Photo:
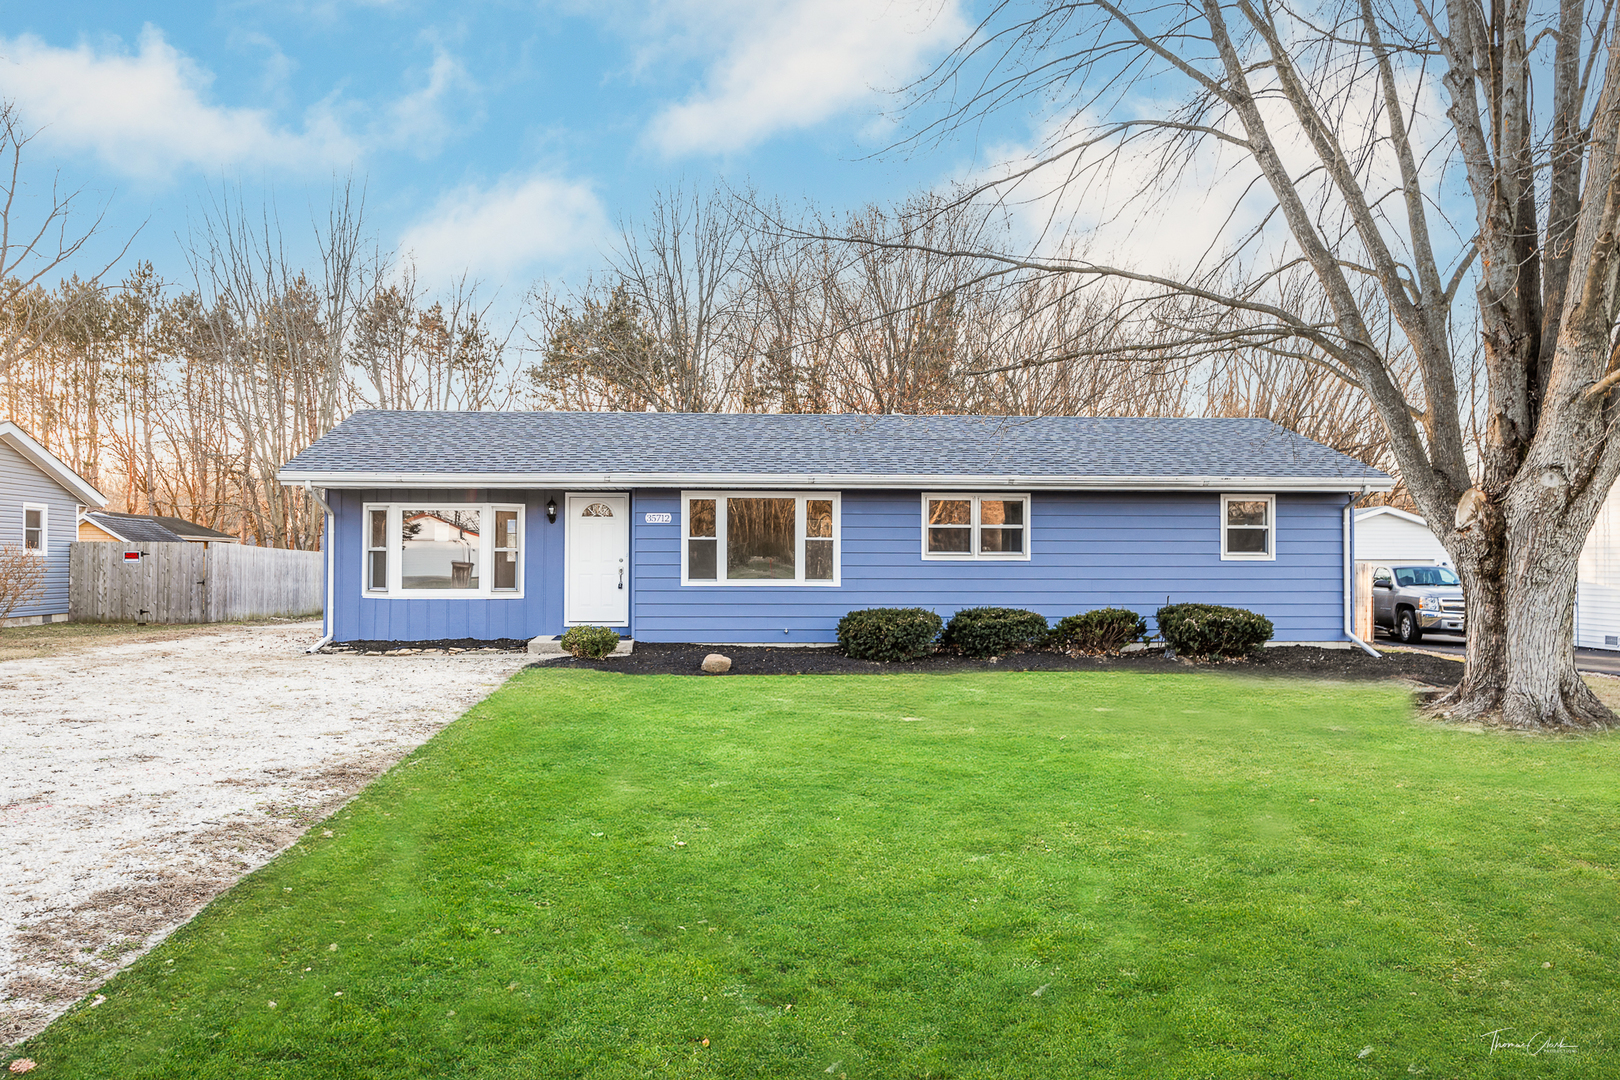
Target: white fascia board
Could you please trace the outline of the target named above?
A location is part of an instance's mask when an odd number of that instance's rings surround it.
[[[1195,490],[1257,491],[1389,491],[1394,484],[1390,479],[1225,476],[1211,477],[1072,476],[863,474],[532,473],[472,473],[324,472],[283,470],[277,477],[282,484],[312,484],[335,489],[413,488],[560,489],[575,490],[642,488],[779,489],[977,489],[1190,491]]]
[[[1376,516],[1390,516],[1416,524],[1427,528],[1426,520],[1419,515],[1393,507],[1384,506],[1360,510],[1355,512],[1355,520],[1359,521]]]
[[[79,502],[93,505],[98,509],[106,506],[109,500],[82,477],[40,444],[12,421],[0,421],[0,439],[50,477],[62,487],[74,495]]]

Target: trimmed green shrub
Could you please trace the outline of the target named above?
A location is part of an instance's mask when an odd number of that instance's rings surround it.
[[[1059,648],[1091,655],[1117,655],[1124,646],[1145,638],[1147,631],[1146,621],[1135,611],[1118,608],[1102,608],[1063,618],[1053,630],[1048,642]]]
[[[1018,649],[1032,647],[1044,641],[1050,631],[1046,618],[1035,612],[1019,609],[984,607],[959,610],[946,625],[942,642],[958,649],[966,656],[983,657],[999,655]]]
[[[1195,603],[1170,604],[1159,609],[1156,618],[1160,635],[1177,653],[1193,658],[1239,658],[1251,654],[1272,637],[1275,627],[1266,617],[1244,609]]]
[[[942,624],[940,616],[930,610],[919,608],[875,608],[852,611],[840,620],[837,629],[837,641],[846,654],[853,658],[888,662],[913,660],[932,652]]]
[[[560,641],[561,648],[577,658],[601,659],[613,652],[620,642],[620,635],[612,628],[600,626],[575,626],[566,631]]]

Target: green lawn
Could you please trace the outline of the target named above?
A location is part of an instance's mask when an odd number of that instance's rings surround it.
[[[1415,719],[1398,690],[1180,675],[987,673],[956,676],[681,678],[528,670],[106,987],[107,1002],[73,1012],[15,1053],[38,1060],[37,1077],[1036,1077],[1620,1076],[1620,890],[1616,886],[1620,740],[1529,738],[1448,728]],[[1490,1046],[1492,1029],[1506,1042],[1551,1041],[1539,1054]]]

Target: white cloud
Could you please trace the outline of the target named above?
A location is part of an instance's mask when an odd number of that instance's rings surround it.
[[[414,260],[422,279],[429,281],[448,279],[469,271],[497,278],[528,269],[543,261],[564,258],[589,248],[606,237],[608,220],[598,196],[587,183],[542,175],[523,178],[507,178],[487,188],[470,184],[447,193],[424,219],[408,229],[399,242],[400,253]]]
[[[378,133],[380,140],[393,145],[409,147],[418,158],[426,158],[435,153],[457,128],[446,109],[447,101],[453,91],[471,89],[474,83],[459,60],[437,46],[423,86],[404,95],[389,108],[386,130]]]
[[[915,0],[773,0],[738,0],[732,3],[688,3],[666,13],[667,22],[698,25],[690,38],[723,41],[720,54],[708,69],[704,89],[659,112],[648,129],[647,140],[667,154],[738,151],[779,131],[813,125],[919,73],[930,57],[962,40],[970,30],[954,0],[941,4]]]
[[[1158,274],[1188,273],[1212,251],[1218,255],[1263,219],[1275,201],[1248,161],[1215,143],[1195,155],[1177,171],[1169,171],[1151,143],[1142,141],[1082,159],[1073,154],[1053,156],[1052,149],[1075,141],[1074,131],[1088,134],[1099,125],[1092,115],[1048,121],[1032,145],[991,147],[986,158],[1002,163],[968,178],[969,183],[1025,174],[996,190],[1011,216],[1016,242],[1034,253],[1050,256],[1080,247],[1088,260]],[[1139,111],[1148,115],[1168,110],[1163,103],[1145,103]]]
[[[962,178],[970,184],[1031,170],[1027,176],[1001,188],[1020,242],[1045,255],[1078,244],[1091,261],[1173,276],[1208,267],[1241,245],[1248,262],[1269,265],[1298,254],[1297,244],[1277,208],[1277,199],[1249,154],[1209,139],[1194,153],[1169,165],[1160,153],[1162,141],[1113,142],[1078,165],[1075,154],[1053,158],[1052,148],[1072,144],[1102,125],[1098,117],[1088,114],[1051,119],[1028,145],[991,148],[986,159],[1002,163]],[[1358,235],[1350,228],[1340,200],[1323,176],[1318,158],[1291,110],[1275,96],[1259,104],[1279,154],[1331,246],[1357,261],[1366,261]],[[1380,197],[1398,188],[1399,169],[1385,140],[1350,156],[1363,161],[1363,188],[1375,197],[1378,213],[1389,217],[1386,238],[1399,250],[1407,225],[1402,201]],[[1431,87],[1406,87],[1406,96],[1419,95],[1411,131],[1428,185],[1437,185],[1446,155],[1428,151],[1445,140],[1443,109]],[[1346,81],[1334,111],[1341,119],[1341,138],[1353,146],[1381,128],[1373,123],[1382,93],[1374,80]],[[1135,100],[1120,108],[1119,115],[1167,116],[1175,109],[1172,102]],[[1436,231],[1436,245],[1463,244],[1467,238]],[[1235,119],[1226,120],[1227,130],[1241,136]]]
[[[353,161],[359,145],[329,109],[315,108],[305,115],[302,131],[279,125],[267,110],[223,106],[207,100],[213,75],[169,44],[160,31],[148,25],[141,34],[134,55],[116,48],[98,50],[82,43],[74,48],[57,48],[30,34],[0,41],[0,82],[30,123],[43,128],[42,138],[58,146],[94,153],[120,172],[161,178],[182,167],[216,169],[227,165],[300,169]]]

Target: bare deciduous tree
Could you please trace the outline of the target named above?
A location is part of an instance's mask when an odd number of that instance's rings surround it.
[[[77,278],[79,288],[68,294],[52,296],[49,281],[67,268],[101,229],[104,213],[80,217],[83,189],[65,189],[59,175],[53,175],[49,191],[34,202],[27,193],[24,161],[29,146],[38,133],[25,124],[14,102],[0,99],[0,376],[8,376],[14,363],[40,344],[67,310],[62,301],[68,297],[84,295],[123,257],[129,243],[96,272]]]
[[[1514,727],[1609,726],[1617,721],[1574,671],[1571,615],[1576,557],[1620,467],[1614,424],[1620,369],[1616,332],[1616,228],[1620,223],[1620,80],[1612,0],[1475,4],[1462,0],[1338,0],[1303,6],[1256,0],[1129,8],[1113,0],[1047,1],[1033,8],[1001,4],[923,87],[918,108],[938,108],[917,138],[942,137],[1006,104],[1057,106],[1049,138],[1031,160],[988,186],[1006,200],[1055,193],[1105,223],[1163,208],[1194,167],[1240,177],[1232,221],[1263,192],[1256,225],[1174,268],[1141,267],[1111,258],[1001,256],[1024,270],[1113,278],[1170,301],[1186,348],[1256,348],[1297,359],[1365,393],[1384,428],[1403,481],[1456,564],[1470,602],[1465,678],[1443,705],[1456,717],[1496,718]],[[1469,446],[1471,389],[1462,379],[1476,357],[1485,391],[1479,437]]]
[[[893,209],[868,208],[834,223],[817,216],[804,225],[785,223],[778,208],[757,206],[747,194],[720,192],[691,207],[683,196],[653,221],[675,224],[625,236],[647,250],[620,259],[620,269],[565,300],[539,295],[528,337],[542,360],[528,372],[539,403],[560,408],[812,412],[1155,414],[1179,411],[1189,402],[1191,364],[1171,352],[1140,349],[1100,359],[1102,342],[1119,343],[1118,292],[1071,279],[1009,272],[1001,265],[960,255],[1007,237],[1007,222],[988,208],[920,195]],[[691,222],[726,223],[736,235],[719,238]],[[700,324],[705,347],[693,350],[682,327]],[[675,276],[695,263],[706,268],[682,282]]]
[[[17,607],[37,594],[44,580],[45,561],[39,552],[32,551],[19,544],[2,544],[0,548],[0,627]]]
[[[406,263],[391,284],[374,289],[356,317],[349,353],[354,370],[354,396],[362,407],[383,409],[476,410],[503,407],[511,401],[514,387],[505,359],[515,321],[499,332],[492,328],[491,302],[480,300],[478,284],[464,277],[452,283],[447,297],[429,303],[418,285],[414,265]]]
[[[189,254],[202,302],[202,317],[225,375],[226,403],[242,447],[245,526],[255,538],[266,546],[311,548],[318,547],[323,520],[308,495],[283,488],[275,477],[282,464],[333,426],[345,414],[346,352],[352,326],[377,283],[382,259],[367,249],[362,223],[363,199],[350,184],[336,190],[326,221],[312,230],[320,262],[313,279],[288,255],[278,219],[267,210],[257,222],[250,219],[239,197],[227,192],[203,218]]]
[[[646,221],[639,228],[631,221],[622,228],[618,250],[609,258],[614,279],[658,346],[647,355],[646,375],[636,390],[657,411],[703,412],[717,410],[732,391],[731,329],[737,295],[736,278],[745,258],[747,233],[738,217],[738,202],[715,193],[708,195],[677,189],[657,195]]]

